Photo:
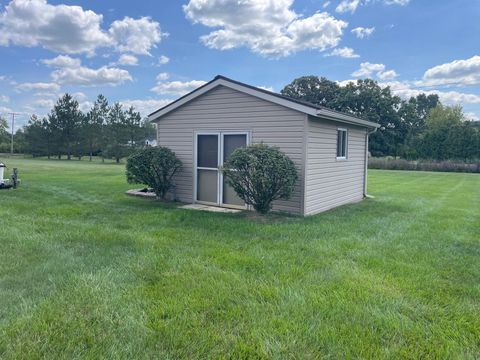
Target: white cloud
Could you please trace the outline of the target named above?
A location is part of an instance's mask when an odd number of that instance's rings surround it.
[[[362,6],[373,3],[380,2],[386,5],[397,5],[404,6],[408,4],[411,0],[342,0],[336,8],[336,12],[343,13],[349,12],[353,14],[359,6]]]
[[[55,104],[55,101],[51,99],[37,99],[32,103],[38,107],[48,109],[52,109]]]
[[[139,54],[149,54],[150,49],[156,46],[161,40],[162,36],[159,23],[154,21],[147,17],[136,19],[128,17],[113,22],[108,30],[101,29],[101,24],[103,20],[103,16],[90,10],[85,10],[80,6],[74,6],[62,4],[58,5],[48,4],[46,0],[12,0],[0,14],[0,46],[16,45],[29,47],[40,46],[56,52],[71,54],[84,54],[93,55],[98,47],[110,47],[123,52],[129,52]]]
[[[0,114],[4,114],[6,113],[13,112],[13,110],[7,107],[1,106],[0,107]]]
[[[45,59],[41,60],[41,62],[48,66],[53,67],[80,67],[81,63],[80,59],[69,57],[71,56],[60,55],[56,57],[51,59]]]
[[[410,0],[384,0],[384,3],[388,5],[397,5],[404,6],[408,4],[409,4]]]
[[[79,108],[82,112],[86,113],[90,111],[93,106],[93,102],[89,101],[82,101],[77,98],[77,101],[79,101]]]
[[[40,92],[33,95],[38,98],[30,102],[32,104],[36,106],[28,108],[31,112],[38,113],[37,108],[42,108],[43,110],[47,109],[48,110],[52,109],[56,102],[63,94],[61,93],[54,93]],[[80,106],[87,98],[87,97],[84,93],[80,92],[75,92],[71,93],[72,97],[79,102]],[[82,112],[85,109],[81,108]],[[44,112],[46,111],[41,111]]]
[[[184,95],[197,88],[205,84],[205,81],[195,80],[190,81],[185,81],[187,82],[180,81],[162,82],[158,82],[156,86],[151,89],[154,92],[158,94],[179,95]]]
[[[138,58],[135,56],[127,54],[122,54],[119,58],[117,62],[117,64],[122,65],[134,66],[138,65]]]
[[[368,28],[362,27],[357,27],[351,30],[351,32],[355,34],[357,38],[363,39],[366,38],[370,37],[373,32],[374,32],[375,28],[375,27]]]
[[[126,99],[119,102],[124,105],[127,109],[128,107],[132,106],[140,113],[142,117],[146,117],[151,113],[169,104],[173,100],[163,99],[145,99],[147,100],[140,99],[134,100]]]
[[[330,1],[326,1],[322,6],[323,8],[327,8],[331,3]]]
[[[348,47],[345,47],[341,48],[336,48],[331,52],[330,53],[325,55],[326,56],[337,56],[347,58],[356,58],[360,57],[359,55],[355,53],[353,49]]]
[[[401,98],[408,99],[413,96],[416,96],[422,93],[427,95],[434,94],[438,94],[441,101],[442,102],[447,105],[480,104],[480,95],[475,94],[465,93],[454,91],[444,91],[436,89],[425,89],[419,88],[410,82],[393,81],[380,83],[378,84],[383,87],[389,86],[394,94],[400,96]]]
[[[0,95],[0,102],[7,103],[11,100],[10,99],[8,96],[4,95]]]
[[[471,85],[476,85],[480,84],[480,56],[474,56],[465,60],[457,60],[430,68],[424,73],[423,80],[419,82],[419,85],[429,86],[440,85],[458,85],[462,86]]]
[[[158,64],[160,65],[164,65],[168,63],[169,63],[170,60],[169,57],[163,55],[159,57]]]
[[[336,8],[335,11],[340,13],[351,12],[349,13],[354,13],[359,5],[360,5],[360,0],[342,0]]]
[[[41,91],[33,94],[33,96],[47,98],[49,97],[56,98],[60,97],[63,94],[59,93],[43,91]]]
[[[464,114],[466,115],[465,116],[467,120],[472,121],[480,121],[480,118],[476,113],[472,112],[468,112]]]
[[[271,86],[258,86],[258,88],[272,92],[275,92],[273,87]]]
[[[352,73],[351,75],[355,77],[371,77],[373,73],[377,73],[381,72],[385,70],[385,65],[383,64],[375,64],[367,62],[365,62],[360,64],[360,68]]]
[[[161,72],[163,73],[159,73],[156,78],[157,81],[163,81],[168,79],[169,78],[169,74],[165,72]]]
[[[423,93],[427,95],[437,94],[442,102],[447,105],[480,104],[480,95],[465,93],[454,91],[444,91],[436,89],[425,89],[416,86],[414,82],[408,81],[387,81],[383,82],[378,82],[378,85],[383,88],[389,86],[393,94],[398,96],[406,100],[410,99],[410,97],[415,97]],[[355,83],[357,79],[346,79],[348,80],[336,81],[340,86],[345,86],[351,82]]]
[[[344,29],[348,24],[344,21],[336,19],[327,13],[317,13],[309,17],[303,18],[290,8],[294,0],[266,0],[244,1],[206,0],[190,0],[188,4],[183,6],[187,18],[195,23],[199,23],[208,27],[219,28],[200,38],[207,47],[223,50],[241,47],[246,47],[255,53],[271,57],[287,56],[293,53],[308,49],[315,49],[321,51],[338,45]]]
[[[104,66],[97,69],[93,69],[85,67],[73,68],[64,68],[56,70],[51,74],[54,81],[62,84],[88,86],[97,86],[108,85],[115,86],[123,83],[126,81],[132,81],[132,78],[129,73],[125,70],[117,68],[111,68]]]
[[[354,77],[365,77],[363,78],[372,77],[376,77],[381,80],[391,80],[399,75],[393,70],[386,70],[386,66],[383,64],[378,64],[365,62],[360,64],[360,68],[355,71],[351,74]]]
[[[150,55],[150,49],[156,47],[156,44],[160,42],[163,36],[168,35],[161,32],[159,23],[154,21],[148,17],[143,17],[139,19],[134,19],[126,16],[123,20],[117,20],[112,23],[108,31],[115,44],[116,48],[120,51],[144,55]]]
[[[17,90],[24,91],[38,90],[39,91],[54,91],[54,92],[58,91],[61,87],[57,84],[55,83],[35,82],[37,83],[27,82],[26,83],[22,83],[17,85],[16,88]]]
[[[108,85],[115,86],[132,80],[132,78],[128,71],[123,69],[112,67],[103,66],[97,69],[93,69],[82,66],[80,60],[61,55],[53,59],[43,60],[43,63],[56,68],[51,74],[51,76],[54,82],[59,84],[89,86],[95,86]]]
[[[398,74],[393,70],[389,70],[387,71],[382,71],[377,73],[377,77],[381,80],[391,80],[398,76]]]
[[[97,47],[106,46],[110,43],[109,37],[100,27],[103,17],[90,10],[85,11],[79,6],[60,5],[56,6],[48,4],[46,0],[13,0],[6,6],[5,11],[0,14],[0,45],[7,46],[11,44],[31,47],[40,45],[52,51],[68,53],[85,53],[92,54]]]
[[[81,102],[86,100],[87,98],[87,96],[82,92],[76,92],[72,94],[71,94],[77,101]]]

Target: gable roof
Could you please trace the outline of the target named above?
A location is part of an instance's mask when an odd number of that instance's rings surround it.
[[[291,98],[283,95],[259,88],[237,81],[228,78],[218,74],[214,79],[152,113],[148,117],[150,121],[157,122],[165,115],[218,86],[224,86],[253,96],[300,112],[314,116],[336,121],[363,126],[370,128],[379,128],[379,124],[359,118],[349,114],[329,109],[322,106]]]

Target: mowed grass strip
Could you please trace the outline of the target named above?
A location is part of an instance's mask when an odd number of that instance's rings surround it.
[[[125,196],[126,184],[123,166],[99,163],[13,159],[6,164],[20,168],[22,186],[15,191],[0,191],[0,358],[157,358],[168,359],[219,358],[416,358],[479,358],[480,351],[480,175],[473,174],[385,171],[369,171],[369,192],[376,197],[305,219],[280,215],[258,218],[248,214],[217,214],[177,209],[175,205]]]

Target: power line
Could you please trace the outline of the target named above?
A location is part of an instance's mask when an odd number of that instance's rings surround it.
[[[11,113],[7,113],[12,116],[11,136],[11,151],[10,149],[11,156],[13,156],[14,144],[14,132],[15,116],[20,115],[22,114],[20,113],[9,112]]]

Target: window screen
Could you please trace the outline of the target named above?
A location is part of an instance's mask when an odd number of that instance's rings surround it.
[[[337,158],[346,158],[347,156],[347,130],[342,129],[338,129],[337,132]]]
[[[197,154],[197,167],[214,168],[218,168],[218,135],[198,135],[197,145],[198,149]]]
[[[224,135],[224,161],[226,161],[233,151],[238,148],[242,147],[246,147],[246,135],[244,134],[234,134],[230,135]]]

